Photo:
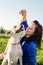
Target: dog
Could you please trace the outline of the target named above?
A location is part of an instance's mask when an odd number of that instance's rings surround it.
[[[19,38],[21,37],[19,37],[22,31],[22,33],[24,33],[23,30],[23,26],[19,26],[18,28],[18,26],[14,26],[14,29],[11,31],[6,33],[9,34],[10,32],[11,36],[11,37],[8,42],[8,48],[5,58],[3,60],[2,65],[17,65],[18,59],[20,63],[20,65],[23,65],[22,58],[23,52],[22,51],[21,44],[19,42]]]

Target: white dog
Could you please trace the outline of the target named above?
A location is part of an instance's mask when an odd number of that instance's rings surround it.
[[[21,46],[19,42],[19,37],[21,33],[22,29],[22,28],[21,26],[18,30],[18,27],[15,26],[13,30],[10,32],[12,36],[11,37],[8,42],[8,50],[6,55],[4,59],[3,60],[2,65],[13,65],[11,64],[16,65],[17,65],[18,60],[19,58],[20,65],[22,65],[22,56],[23,54]]]

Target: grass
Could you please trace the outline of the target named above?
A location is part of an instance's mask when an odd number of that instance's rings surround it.
[[[41,48],[40,50],[37,50],[37,54],[36,58],[37,62],[37,65],[43,65],[43,43],[42,41]]]
[[[10,36],[6,36],[5,34],[0,34],[0,53],[4,52],[5,49],[7,45],[8,39],[9,41]],[[41,44],[41,49],[39,50],[37,50],[37,56],[36,57],[37,65],[43,65],[43,38]],[[0,61],[0,65],[1,65],[2,61]]]

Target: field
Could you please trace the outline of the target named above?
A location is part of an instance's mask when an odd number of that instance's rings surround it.
[[[4,52],[5,49],[9,38],[11,37],[9,36],[7,36],[3,34],[0,34],[0,53]],[[37,56],[36,57],[37,61],[37,65],[43,65],[43,38],[41,44],[41,49],[39,51],[37,48]],[[1,65],[2,61],[0,61],[0,65]]]

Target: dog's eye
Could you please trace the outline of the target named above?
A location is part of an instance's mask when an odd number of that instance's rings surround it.
[[[20,31],[16,30],[16,34],[17,33]]]

